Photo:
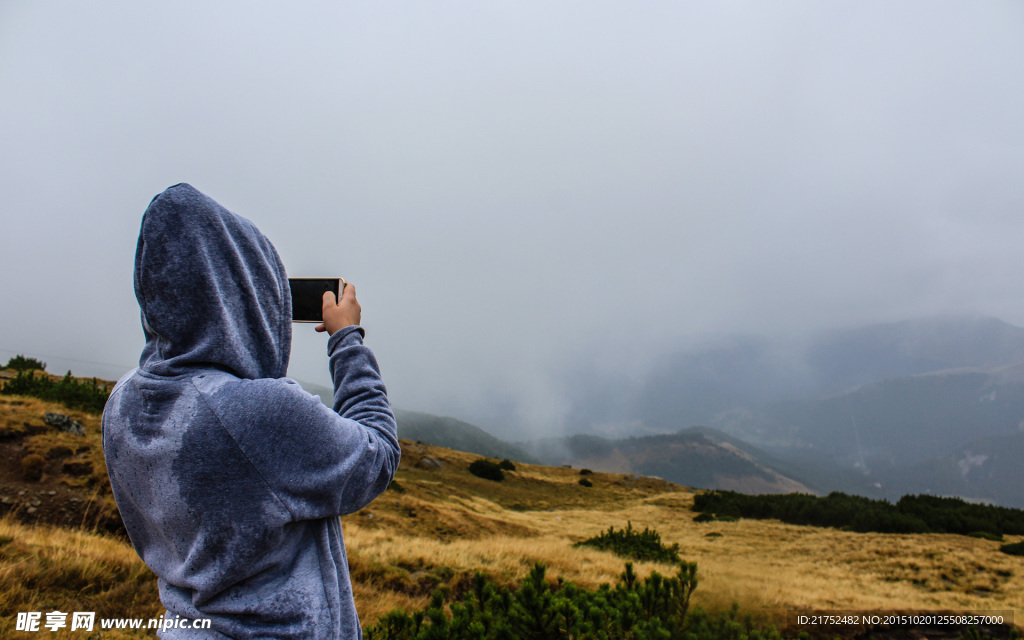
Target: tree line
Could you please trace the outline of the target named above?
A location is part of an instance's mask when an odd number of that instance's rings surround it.
[[[37,360],[19,355],[10,359],[4,368],[18,371],[17,375],[0,386],[0,394],[11,395],[26,395],[63,404],[69,408],[100,414],[110,394],[106,384],[101,384],[95,377],[90,381],[79,381],[73,378],[70,369],[62,379],[56,381],[44,372],[45,364]],[[41,371],[37,376],[36,371]]]
[[[703,493],[695,496],[693,511],[702,513],[701,520],[728,518],[776,519],[787,523],[839,528],[859,532],[902,533],[948,533],[1002,539],[1003,534],[1024,535],[1024,510],[997,506],[969,503],[960,498],[925,495],[906,495],[895,503],[837,492],[821,497],[804,494],[747,495],[723,490]]]

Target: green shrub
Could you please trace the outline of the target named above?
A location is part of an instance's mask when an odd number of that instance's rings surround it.
[[[568,581],[548,582],[544,565],[536,563],[526,579],[515,589],[498,586],[479,572],[459,599],[446,602],[447,594],[440,590],[434,593],[426,609],[411,614],[398,609],[381,617],[375,625],[365,630],[366,640],[543,640],[559,638],[597,639],[602,638],[692,638],[696,640],[731,640],[742,637],[751,640],[778,640],[775,629],[763,630],[735,623],[736,613],[728,612],[731,622],[718,616],[710,616],[696,607],[691,613],[688,604],[697,585],[696,564],[683,563],[673,578],[654,573],[641,581],[628,563],[615,588],[605,584],[595,590],[583,589]]]
[[[89,382],[79,382],[73,378],[70,371],[58,382],[45,375],[37,375],[31,370],[19,371],[17,376],[0,387],[0,394],[13,395],[27,395],[63,404],[72,409],[79,409],[95,413],[101,413],[109,394],[105,385],[100,385],[96,377]]]
[[[506,458],[502,460],[502,461],[498,463],[498,467],[503,470],[513,471],[517,470],[513,462]]]
[[[625,529],[616,531],[612,526],[608,531],[584,541],[574,544],[575,547],[588,546],[603,550],[612,552],[619,556],[642,561],[651,561],[672,564],[678,564],[682,562],[679,556],[679,547],[677,543],[669,547],[662,544],[660,536],[655,530],[646,528],[641,532],[634,530],[630,521]]]
[[[1018,543],[1006,544],[1001,546],[1000,551],[1009,555],[1024,556],[1024,542],[1016,542]]]
[[[694,517],[693,521],[697,523],[712,522],[735,522],[740,519],[731,515],[722,514],[724,515],[719,515],[707,512],[704,512]]]
[[[469,472],[478,477],[494,481],[501,481],[505,478],[500,465],[490,460],[481,458],[473,462],[469,466]]]
[[[11,358],[3,368],[8,369],[13,369],[19,371],[41,370],[45,370],[46,364],[34,358],[27,358],[22,355],[16,355],[15,357]]]
[[[751,496],[730,491],[711,491],[696,495],[692,511],[711,514],[720,521],[726,516],[760,519],[777,519],[788,523],[840,528],[859,532],[904,533],[947,533],[988,536],[992,539],[999,539],[1005,534],[1024,535],[1024,510],[968,503],[958,498],[945,498],[923,495],[902,497],[895,505],[883,500],[877,500],[835,492],[823,497],[801,494]]]
[[[583,476],[589,475],[593,474],[593,471],[587,468],[584,468],[580,470],[580,475]]]
[[[585,478],[581,478],[578,482],[580,486],[587,487],[592,487],[593,483],[589,480]]]
[[[989,532],[983,531],[975,531],[967,534],[968,536],[978,538],[984,539],[997,542],[1003,542],[1003,535],[996,535]]]

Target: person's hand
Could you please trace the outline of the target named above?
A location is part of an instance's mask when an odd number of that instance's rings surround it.
[[[355,286],[349,283],[342,288],[341,300],[337,300],[333,291],[325,291],[323,298],[323,323],[314,327],[317,332],[328,332],[331,336],[337,331],[345,327],[359,324],[361,319],[361,307],[356,298]]]

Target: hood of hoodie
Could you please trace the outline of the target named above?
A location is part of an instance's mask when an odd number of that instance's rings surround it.
[[[155,197],[144,214],[137,246],[134,279],[135,293],[140,306],[146,342],[140,361],[141,371],[160,376],[186,375],[198,369],[217,368],[241,378],[280,378],[286,375],[291,345],[291,297],[285,269],[272,243],[247,219],[237,216],[188,184],[174,185]]]

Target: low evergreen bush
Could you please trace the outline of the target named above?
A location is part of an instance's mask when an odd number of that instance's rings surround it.
[[[581,478],[580,480],[579,478],[578,484],[584,487],[588,488],[593,486],[593,483],[589,480],[585,478]]]
[[[79,382],[73,378],[70,371],[58,382],[45,375],[37,375],[31,370],[23,370],[0,387],[0,394],[13,395],[27,395],[63,404],[72,409],[79,409],[94,413],[101,413],[109,394],[105,386],[100,384],[95,377],[89,382]]]
[[[603,550],[612,552],[619,556],[642,561],[662,562],[668,564],[678,564],[682,562],[679,556],[679,544],[668,546],[663,545],[659,534],[654,530],[646,528],[641,532],[634,530],[630,521],[626,528],[616,531],[614,527],[610,527],[607,532],[575,544],[575,547],[588,546]]]
[[[481,458],[473,462],[469,465],[469,472],[478,477],[494,481],[502,481],[504,478],[504,474],[500,465],[490,460]]]
[[[693,518],[693,521],[697,523],[712,522],[735,522],[740,519],[731,515],[719,515],[707,512],[699,514]]]
[[[1002,552],[1011,555],[1020,556],[1024,556],[1024,542],[1018,542],[1016,543],[1001,545],[1000,550]]]
[[[697,585],[696,564],[683,563],[672,578],[655,573],[641,582],[629,563],[614,589],[606,584],[595,590],[582,589],[570,582],[548,583],[544,564],[537,563],[520,587],[513,589],[497,586],[481,573],[476,574],[470,587],[459,599],[446,604],[444,591],[435,592],[426,610],[409,613],[397,610],[385,615],[365,631],[366,640],[544,640],[562,638],[599,639],[622,638],[707,639],[736,640],[742,636],[750,640],[776,640],[781,637],[774,629],[760,630],[738,621],[735,611],[713,618],[697,608],[690,612],[690,598]]]
[[[961,499],[923,495],[902,497],[896,504],[837,492],[821,497],[804,494],[768,495],[751,496],[730,491],[709,491],[695,497],[693,511],[713,515],[714,519],[722,520],[729,516],[757,519],[777,519],[788,523],[839,528],[860,532],[903,533],[948,533],[981,536],[999,540],[1004,534],[1024,535],[1024,510],[968,503]]]
[[[966,534],[969,536],[988,540],[998,542],[1003,542],[1003,536],[993,534],[989,532],[981,531],[977,531]]]
[[[34,358],[27,358],[23,355],[19,354],[9,359],[7,363],[3,368],[20,371],[41,370],[45,370],[46,364]]]

